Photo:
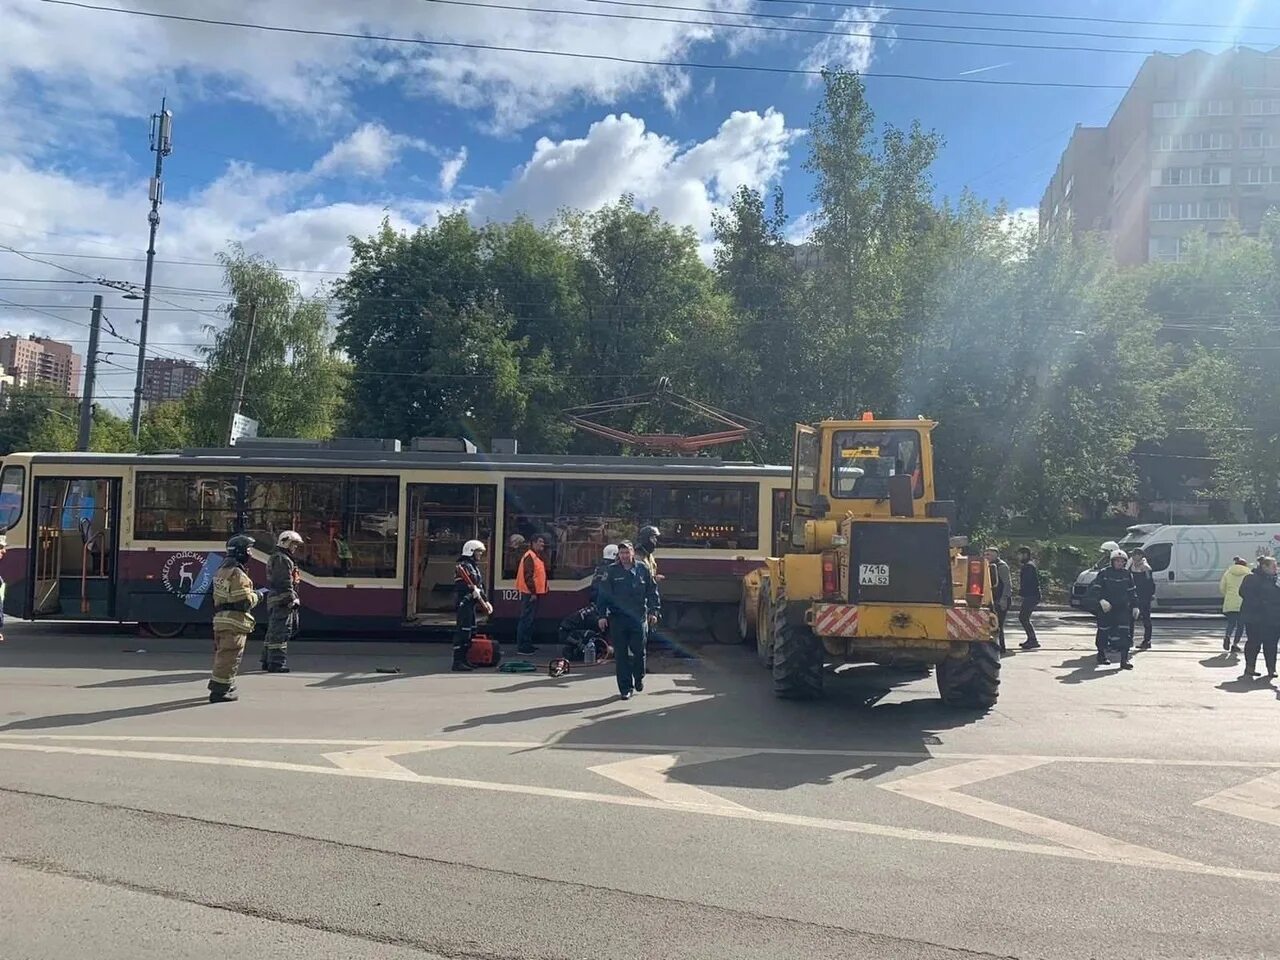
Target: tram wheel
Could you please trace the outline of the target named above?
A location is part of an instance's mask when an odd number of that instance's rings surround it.
[[[179,637],[185,630],[188,624],[172,622],[144,622],[139,624],[140,629],[148,635],[158,639],[173,639]]]

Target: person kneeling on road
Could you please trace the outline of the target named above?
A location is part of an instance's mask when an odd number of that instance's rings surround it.
[[[601,585],[599,606],[601,615],[597,625],[602,632],[608,630],[613,643],[620,699],[629,700],[634,692],[642,692],[645,674],[647,633],[649,629],[658,619],[660,600],[657,584],[649,567],[636,561],[632,544],[626,540],[619,544],[618,560],[609,567]]]
[[[602,610],[593,603],[564,618],[560,623],[558,635],[561,648],[561,656],[573,662],[582,662],[585,658],[585,644],[592,643],[595,647],[596,659],[602,659],[606,647],[606,643],[597,625],[602,617]]]
[[[1106,652],[1111,637],[1118,635],[1124,640],[1121,649],[1121,669],[1132,669],[1130,658],[1133,624],[1138,608],[1138,594],[1132,573],[1127,569],[1128,557],[1124,550],[1117,549],[1111,553],[1111,566],[1100,571],[1091,588],[1097,607],[1097,662],[1103,666],[1111,663]]]

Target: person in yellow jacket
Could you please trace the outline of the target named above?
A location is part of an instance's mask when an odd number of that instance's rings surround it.
[[[1241,582],[1251,573],[1245,558],[1235,557],[1220,579],[1220,591],[1223,596],[1223,612],[1226,619],[1226,630],[1223,642],[1223,650],[1236,653],[1240,652],[1240,643],[1244,630],[1244,625],[1240,617],[1242,602],[1240,591]]]
[[[254,539],[248,535],[238,534],[227,540],[227,556],[213,578],[213,630],[215,647],[211,680],[208,685],[210,704],[238,700],[235,690],[235,680],[248,638],[256,623],[252,611],[260,598],[245,568]]]

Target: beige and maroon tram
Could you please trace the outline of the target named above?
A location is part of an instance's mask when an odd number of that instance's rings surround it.
[[[790,468],[698,458],[554,456],[479,453],[467,444],[416,443],[403,451],[397,441],[255,441],[231,447],[151,455],[16,453],[5,457],[0,472],[0,522],[9,548],[0,565],[6,583],[5,612],[17,618],[137,623],[157,636],[171,636],[211,620],[209,586],[229,535],[244,530],[257,540],[250,571],[256,582],[265,582],[265,560],[281,530],[295,529],[305,538],[300,560],[303,634],[386,635],[452,623],[454,564],[464,541],[478,538],[487,544],[495,628],[505,633],[519,613],[514,584],[515,564],[535,531],[548,535],[550,593],[538,611],[544,629],[587,602],[590,579],[605,545],[635,536],[638,527],[652,522],[663,532],[659,559],[666,626],[723,642],[736,640],[741,577],[777,551],[790,511]]]

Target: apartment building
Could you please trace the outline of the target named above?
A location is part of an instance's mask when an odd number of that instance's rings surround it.
[[[1108,235],[1118,262],[1129,264],[1178,258],[1185,252],[1187,235],[1203,229],[1211,238],[1222,233],[1233,220],[1247,232],[1256,233],[1267,211],[1280,205],[1280,49],[1264,52],[1243,47],[1214,55],[1198,50],[1179,55],[1155,54],[1147,58],[1107,127],[1077,127],[1041,200],[1039,217],[1042,236],[1099,231]]]
[[[144,363],[143,387],[142,396],[144,406],[162,402],[180,399],[201,382],[205,372],[199,365],[191,361],[166,358],[147,358]]]
[[[81,358],[69,344],[33,335],[26,337],[8,335],[0,338],[0,366],[16,385],[27,386],[39,384],[49,386],[69,396],[78,396],[81,380]]]

